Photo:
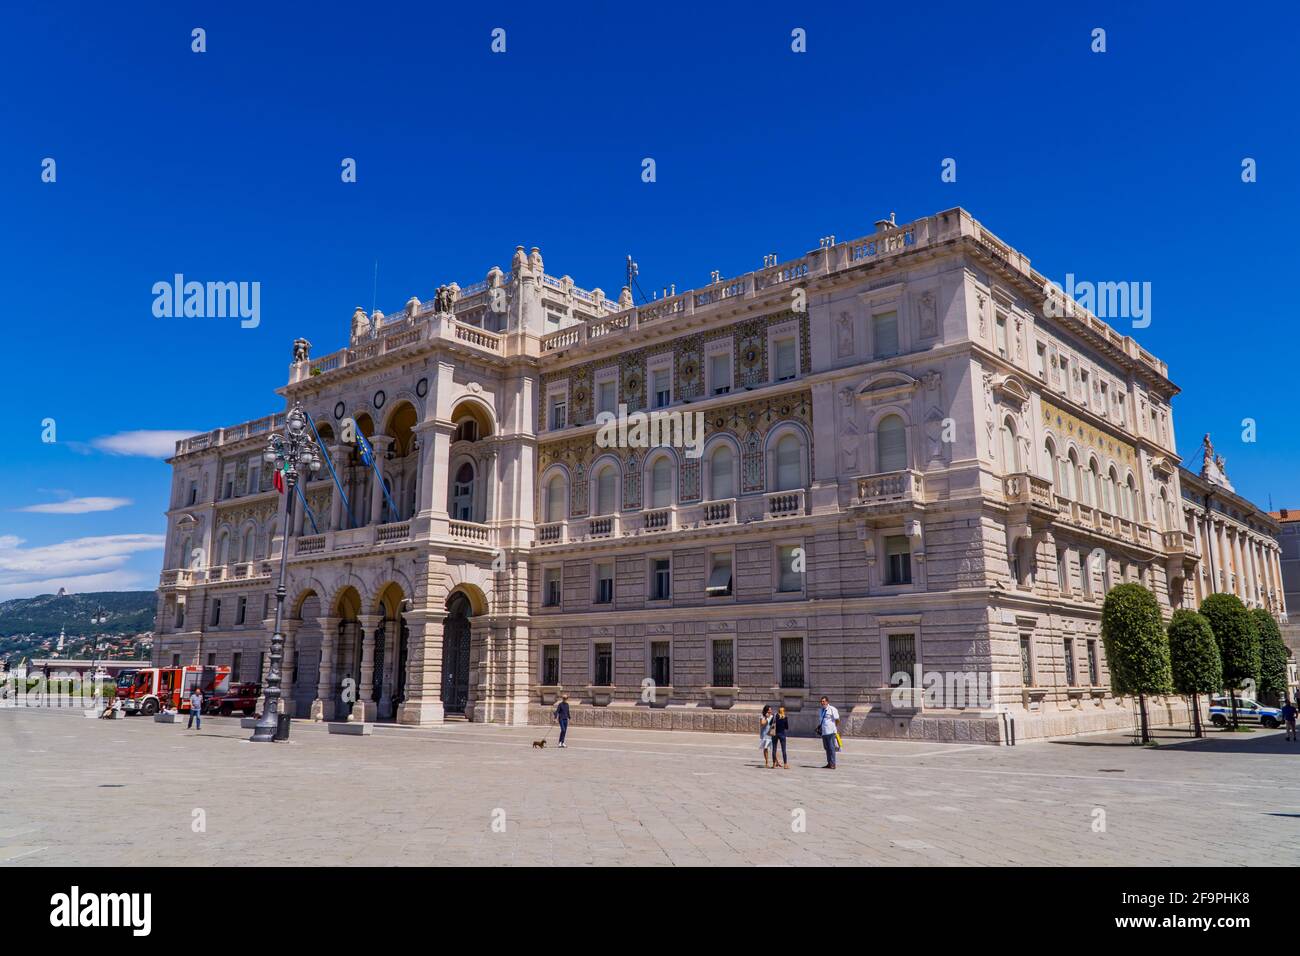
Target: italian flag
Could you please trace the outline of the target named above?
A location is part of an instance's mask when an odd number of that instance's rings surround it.
[[[285,481],[283,471],[285,466],[274,468],[273,480],[273,484],[278,493],[284,494],[285,489]]]

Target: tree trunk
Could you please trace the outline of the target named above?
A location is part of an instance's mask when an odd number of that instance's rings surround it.
[[[1149,742],[1149,736],[1147,714],[1145,702],[1145,695],[1140,694],[1139,699],[1141,734],[1141,742],[1144,744]]]
[[[1193,726],[1194,737],[1199,738],[1203,737],[1204,735],[1199,712],[1199,695],[1195,693],[1191,695]]]

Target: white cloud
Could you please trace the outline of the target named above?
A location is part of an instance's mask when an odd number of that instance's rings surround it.
[[[175,454],[175,445],[177,441],[201,433],[197,430],[136,430],[117,433],[92,439],[91,445],[98,450],[117,455],[136,456],[156,458],[166,458]]]
[[[54,514],[80,514],[110,511],[133,504],[132,499],[108,497],[80,497],[58,502],[54,502],[31,505],[15,509],[22,512]]]
[[[60,586],[75,592],[101,590],[146,589],[152,585],[142,574],[124,567],[137,552],[162,549],[165,536],[154,534],[122,534],[73,539],[50,545],[25,548],[23,539],[10,535],[0,535],[0,599],[56,592]]]

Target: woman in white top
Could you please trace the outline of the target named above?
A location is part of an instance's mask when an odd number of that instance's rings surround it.
[[[772,747],[772,730],[774,718],[771,705],[765,705],[761,713],[760,722],[760,743],[765,767],[771,768],[770,758]]]

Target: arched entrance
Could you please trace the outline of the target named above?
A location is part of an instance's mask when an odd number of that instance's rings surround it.
[[[372,697],[377,703],[377,717],[382,720],[394,720],[400,705],[405,698],[409,633],[403,612],[405,598],[400,586],[391,582],[380,594],[377,610],[381,618],[375,636],[375,654]]]
[[[446,605],[447,615],[444,625],[442,671],[443,679],[442,696],[445,713],[465,715],[468,702],[471,641],[470,619],[472,608],[469,596],[458,590],[449,597]]]
[[[316,697],[320,676],[324,635],[320,630],[321,602],[319,597],[314,591],[308,593],[302,598],[295,616],[299,621],[294,638],[293,659],[291,677],[293,693],[293,704],[291,713],[297,718],[305,718],[310,715],[312,703]]]

